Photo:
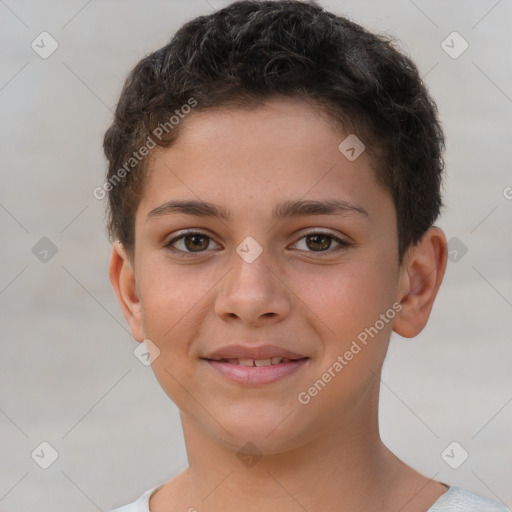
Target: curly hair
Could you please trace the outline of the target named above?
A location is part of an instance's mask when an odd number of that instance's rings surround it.
[[[167,45],[144,58],[133,69],[125,82],[113,120],[104,137],[104,151],[109,163],[104,188],[108,193],[108,233],[111,240],[119,240],[129,252],[133,251],[135,240],[135,213],[143,191],[148,159],[142,158],[154,146],[169,147],[178,135],[183,122],[172,122],[173,117],[179,121],[191,108],[195,111],[226,107],[245,108],[258,106],[268,99],[283,96],[300,98],[312,103],[346,133],[354,133],[365,143],[377,181],[391,194],[397,214],[398,252],[400,261],[408,247],[417,243],[438,217],[442,203],[441,196],[444,138],[435,103],[430,96],[413,62],[398,49],[390,37],[371,33],[352,21],[327,11],[316,3],[293,0],[262,1],[249,0],[235,2],[209,15],[197,17],[182,26]]]

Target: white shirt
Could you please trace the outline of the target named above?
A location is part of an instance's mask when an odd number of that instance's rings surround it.
[[[510,510],[502,504],[490,499],[481,497],[463,489],[458,487],[451,486],[426,512],[510,512]],[[151,512],[149,508],[149,501],[151,496],[159,487],[147,491],[138,499],[132,503],[113,510],[110,512]]]

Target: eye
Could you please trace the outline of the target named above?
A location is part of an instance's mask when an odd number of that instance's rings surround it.
[[[205,253],[208,249],[212,249],[211,244],[215,244],[216,248],[221,248],[212,238],[201,232],[190,231],[182,233],[175,237],[165,244],[165,248],[180,256],[184,256],[196,253]],[[323,253],[332,253],[343,249],[350,246],[350,243],[335,236],[327,232],[311,232],[301,238],[294,244],[295,248],[308,252]],[[333,248],[333,243],[336,244]]]
[[[206,252],[205,251],[209,248],[211,243],[212,243],[219,247],[211,238],[204,233],[189,231],[190,232],[183,233],[176,237],[175,237],[165,244],[166,248],[175,253],[185,253],[185,254]]]
[[[303,250],[310,252],[324,253],[326,252],[331,253],[349,247],[351,244],[327,232],[311,232],[300,239],[295,245],[299,250]],[[334,241],[338,245],[333,248],[331,248]]]

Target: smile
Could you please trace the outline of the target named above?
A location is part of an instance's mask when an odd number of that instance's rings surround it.
[[[310,358],[306,357],[298,359],[289,359],[278,357],[273,357],[268,359],[223,359],[219,360],[207,359],[203,359],[214,372],[218,376],[243,385],[249,386],[273,383],[286,377],[290,376],[306,365]]]
[[[258,366],[258,367],[274,365],[282,363],[287,363],[291,361],[291,359],[289,359],[278,357],[273,357],[266,359],[254,359],[244,358],[236,359],[238,358],[224,359],[218,361],[221,362],[238,365],[249,366]]]

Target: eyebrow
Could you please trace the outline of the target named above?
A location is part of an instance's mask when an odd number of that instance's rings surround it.
[[[324,200],[304,200],[286,201],[276,206],[271,214],[274,220],[304,216],[323,215],[336,215],[357,214],[369,217],[368,212],[360,206],[350,202],[340,199],[328,199]],[[183,214],[201,217],[216,217],[227,221],[231,219],[230,212],[222,206],[199,200],[172,200],[161,205],[150,211],[147,216],[147,220],[153,217],[175,214]]]

